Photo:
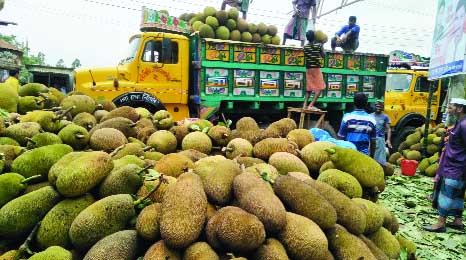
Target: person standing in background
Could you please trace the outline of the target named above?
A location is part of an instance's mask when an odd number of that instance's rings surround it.
[[[374,159],[380,164],[385,167],[387,163],[386,157],[387,157],[386,149],[386,145],[388,148],[392,148],[391,141],[391,135],[390,120],[388,116],[384,112],[383,114],[384,108],[384,102],[381,100],[377,100],[375,104],[375,112],[371,114],[374,116],[376,123],[376,146],[374,155]]]

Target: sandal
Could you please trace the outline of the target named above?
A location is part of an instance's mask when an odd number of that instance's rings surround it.
[[[454,224],[451,222],[447,223],[446,222],[446,226],[453,229],[461,231],[464,231],[465,226],[463,225],[465,224]]]
[[[422,228],[425,230],[431,232],[439,233],[443,233],[446,232],[446,227],[444,226],[440,226],[442,227],[435,228],[431,226],[426,226]]]

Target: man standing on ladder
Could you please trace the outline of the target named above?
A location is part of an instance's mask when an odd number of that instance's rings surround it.
[[[317,11],[317,0],[292,0],[293,8],[293,14],[292,18],[288,24],[285,28],[283,39],[283,45],[285,45],[287,39],[297,40],[301,41],[301,46],[304,46],[306,38],[306,32],[308,27],[308,23],[309,15],[312,9],[312,27],[314,27]]]

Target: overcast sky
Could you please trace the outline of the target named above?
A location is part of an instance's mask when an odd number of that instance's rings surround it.
[[[139,32],[142,5],[154,9],[167,9],[171,15],[178,16],[185,12],[201,12],[205,6],[220,7],[222,0],[90,0],[5,0],[5,7],[0,13],[0,20],[15,22],[19,25],[0,26],[0,33],[8,35],[16,35],[20,41],[27,41],[32,53],[43,52],[46,56],[46,64],[55,65],[60,58],[64,59],[65,65],[69,66],[75,58],[79,59],[84,67],[107,66],[115,66],[126,52],[129,36]],[[343,25],[347,23],[348,16],[355,14],[361,27],[359,52],[383,53],[388,54],[391,50],[399,49],[429,57],[434,24],[436,0],[365,0],[323,17],[317,21],[317,27],[331,36]],[[276,25],[280,34],[290,18],[289,13],[292,9],[291,0],[255,0],[251,3],[247,21],[255,23],[263,22]],[[342,0],[324,0],[323,12],[333,9],[340,4]],[[329,42],[325,47],[330,48]]]

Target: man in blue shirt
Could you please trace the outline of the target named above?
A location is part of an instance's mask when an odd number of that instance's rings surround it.
[[[363,153],[372,157],[374,157],[375,150],[376,146],[376,122],[374,116],[367,113],[364,109],[367,105],[368,99],[366,95],[362,92],[358,92],[354,94],[354,106],[357,108],[352,112],[344,114],[338,134],[339,137],[354,144],[359,152]]]
[[[356,25],[356,16],[350,16],[348,25],[343,26],[335,35],[331,41],[331,47],[334,52],[336,47],[341,47],[344,51],[349,53],[353,52],[358,48],[359,44],[359,39],[358,41],[360,29],[359,25]]]

